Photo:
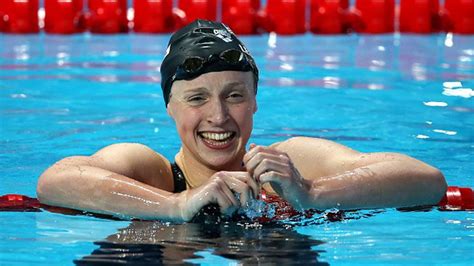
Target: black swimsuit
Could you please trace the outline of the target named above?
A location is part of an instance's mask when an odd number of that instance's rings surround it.
[[[173,175],[174,183],[174,193],[178,193],[183,191],[186,190],[186,182],[185,177],[183,172],[180,168],[176,163],[171,163],[171,167]]]

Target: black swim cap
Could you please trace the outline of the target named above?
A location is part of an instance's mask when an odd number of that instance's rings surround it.
[[[172,83],[177,80],[191,80],[205,73],[230,70],[239,71],[252,71],[255,78],[255,91],[257,87],[258,75],[258,70],[254,60],[245,46],[227,26],[221,23],[204,20],[196,20],[172,35],[168,45],[167,52],[160,69],[161,75],[161,84],[166,107],[168,104]]]

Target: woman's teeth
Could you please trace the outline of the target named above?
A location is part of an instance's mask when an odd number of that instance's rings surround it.
[[[203,132],[199,134],[206,139],[216,141],[223,141],[229,139],[233,134],[232,132],[218,133]]]

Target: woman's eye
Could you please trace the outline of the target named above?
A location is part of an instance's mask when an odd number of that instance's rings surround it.
[[[228,99],[229,99],[233,101],[238,101],[243,99],[243,95],[239,93],[231,93],[230,95],[229,93]]]
[[[205,101],[205,97],[204,97],[200,95],[198,95],[194,96],[188,97],[187,101],[191,103],[199,103]]]

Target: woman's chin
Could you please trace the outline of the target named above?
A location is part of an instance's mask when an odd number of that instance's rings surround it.
[[[241,164],[242,159],[239,159],[235,156],[203,156],[202,159],[209,168],[218,171],[223,171],[240,170]]]
[[[231,150],[224,153],[222,149],[218,152],[211,152],[201,153],[201,160],[211,169],[219,171],[225,171],[240,170],[242,165],[242,157],[237,150]]]

